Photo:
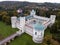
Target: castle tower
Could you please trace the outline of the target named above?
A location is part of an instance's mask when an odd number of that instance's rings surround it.
[[[51,15],[50,18],[51,22],[49,26],[50,28],[55,22],[56,15]]]
[[[33,34],[33,41],[36,43],[42,43],[44,35],[44,29],[45,31],[44,27],[45,29],[44,25],[38,23],[34,25]]]
[[[20,29],[23,33],[25,29],[25,17],[20,17]]]
[[[54,23],[55,21],[56,15],[51,15],[50,17],[51,23]]]
[[[33,9],[30,13],[31,16],[35,15],[36,13]]]
[[[17,18],[18,17],[15,16],[11,17],[11,20],[12,28],[16,28],[16,22]]]

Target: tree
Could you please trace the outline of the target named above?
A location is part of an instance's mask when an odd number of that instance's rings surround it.
[[[56,13],[58,14],[56,15],[58,22],[60,19],[60,11]]]
[[[25,9],[23,12],[25,16],[29,15],[30,14],[29,10]]]
[[[1,15],[5,15],[9,14],[5,11],[1,12]]]
[[[11,24],[10,16],[7,16],[5,21],[7,25],[8,23],[8,25]]]
[[[2,15],[0,13],[0,21],[2,21]]]
[[[44,37],[44,41],[48,41],[48,40],[52,39],[52,35],[47,35]]]
[[[51,44],[49,45],[60,45],[58,42],[59,41],[56,41],[53,39],[50,40]]]
[[[13,16],[17,16],[18,14],[16,10],[15,10],[11,13],[13,13]]]
[[[11,16],[9,17],[13,16],[13,11],[6,11],[8,12],[8,16]]]
[[[11,24],[10,16],[3,15],[2,19],[4,23],[5,22],[7,24]]]
[[[48,44],[44,42],[40,45],[48,45]]]
[[[5,15],[2,16],[2,21],[5,22],[7,16]]]
[[[1,11],[0,14],[0,20],[2,20],[2,18],[6,16],[8,13],[5,11]],[[4,19],[3,18],[3,20],[4,20]]]

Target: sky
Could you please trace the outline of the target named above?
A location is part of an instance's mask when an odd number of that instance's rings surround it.
[[[60,3],[60,0],[0,0],[1,1],[24,1],[33,2],[42,3],[47,2],[56,3]]]

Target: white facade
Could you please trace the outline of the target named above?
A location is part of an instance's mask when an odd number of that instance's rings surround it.
[[[11,17],[11,20],[12,28],[16,28],[16,24],[17,18],[18,17],[15,16]]]
[[[51,23],[54,23],[55,21],[56,16],[55,15],[51,15],[50,17],[51,21]]]
[[[51,17],[50,18],[47,18],[47,17],[41,17],[41,16],[37,16],[35,15],[36,12],[33,10],[30,12],[30,15],[26,17],[19,17],[19,21],[18,18],[14,16],[14,17],[11,17],[11,24],[12,24],[12,28],[18,28],[20,30],[17,32],[17,34],[20,34],[22,32],[23,34],[24,32],[32,36],[33,41],[36,43],[42,43],[44,37],[44,30],[47,28],[47,26],[49,26],[50,24],[53,24],[55,22],[55,18],[57,17],[55,15],[51,15]],[[39,24],[39,26],[37,24]],[[38,23],[36,24],[36,23]],[[37,25],[37,26],[36,26]],[[35,27],[34,27],[35,26]]]
[[[21,27],[20,31],[21,29],[23,33],[25,29],[25,17],[20,17],[20,29]]]

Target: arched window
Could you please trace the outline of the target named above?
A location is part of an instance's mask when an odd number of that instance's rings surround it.
[[[27,19],[26,20],[27,22]]]
[[[42,33],[41,31],[41,35],[42,37]]]
[[[36,20],[33,20],[34,24],[36,23]]]
[[[37,32],[35,32],[35,35],[37,35]]]
[[[22,30],[21,31],[22,33]]]

